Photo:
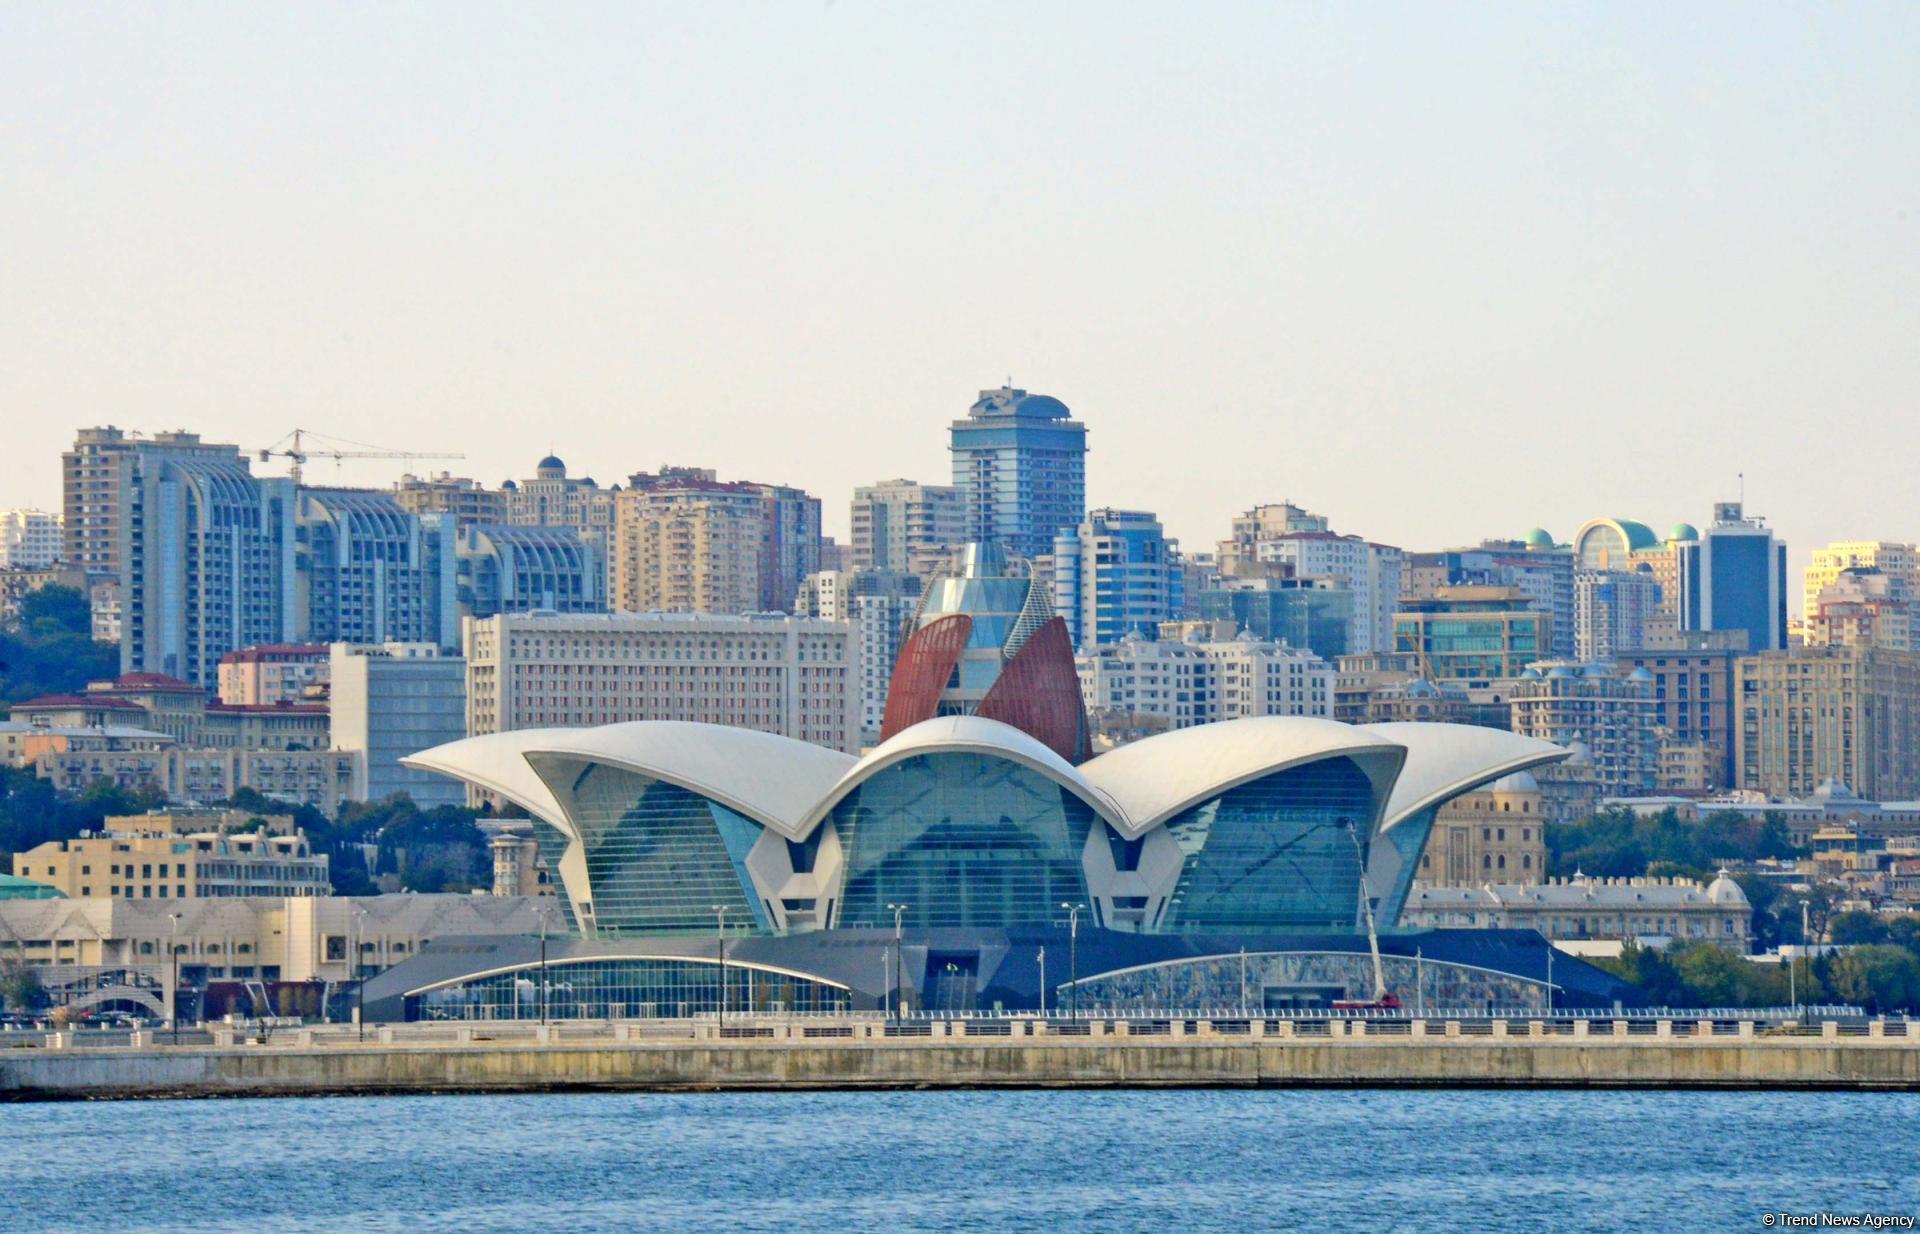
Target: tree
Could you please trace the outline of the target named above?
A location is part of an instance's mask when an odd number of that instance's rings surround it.
[[[19,1014],[33,1014],[45,1008],[49,1000],[36,969],[18,956],[0,957],[0,1005]]]
[[[1824,980],[1834,995],[1848,1002],[1859,1004],[1871,1014],[1920,1010],[1920,958],[1904,948],[1884,945],[1867,945],[1853,948],[1828,960],[1824,965]]]
[[[87,596],[78,589],[60,585],[48,585],[27,593],[21,598],[16,623],[18,628],[36,637],[50,637],[61,634],[91,636],[91,609]]]
[[[1830,942],[1841,945],[1878,944],[1886,943],[1889,939],[1888,925],[1869,912],[1851,911],[1834,915],[1828,924],[1828,938]]]
[[[17,617],[0,634],[0,703],[19,702],[39,695],[78,692],[90,680],[113,676],[119,666],[118,647],[91,639],[91,617],[85,595],[72,588],[48,586],[23,596]]]

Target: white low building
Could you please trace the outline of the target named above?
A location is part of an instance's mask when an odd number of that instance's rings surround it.
[[[1429,887],[1415,883],[1401,920],[1409,928],[1534,929],[1550,939],[1632,939],[1660,947],[1672,942],[1708,941],[1744,954],[1750,942],[1751,906],[1739,885],[1723,872],[1709,884],[1681,878],[1593,878],[1582,874],[1541,884],[1489,883],[1467,887]]]

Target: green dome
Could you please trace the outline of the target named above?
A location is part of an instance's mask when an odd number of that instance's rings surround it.
[[[52,899],[67,898],[63,892],[52,886],[12,875],[0,874],[0,900],[17,899]]]
[[[1551,548],[1556,545],[1552,535],[1542,528],[1536,527],[1526,532],[1522,541],[1530,548]]]
[[[1690,524],[1683,522],[1676,524],[1670,531],[1667,538],[1669,542],[1697,541],[1700,537],[1696,528]]]

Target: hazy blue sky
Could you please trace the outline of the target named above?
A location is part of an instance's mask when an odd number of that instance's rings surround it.
[[[58,503],[57,454],[78,426],[181,427],[259,447],[298,424],[395,447],[465,451],[453,468],[492,481],[525,475],[548,446],[605,483],[666,461],[804,485],[826,499],[828,530],[844,534],[851,486],[894,475],[946,479],[945,423],[1002,378],[1062,397],[1091,427],[1090,500],[1155,510],[1194,548],[1218,538],[1235,509],[1289,496],[1370,537],[1423,549],[1544,524],[1561,537],[1594,514],[1702,522],[1744,469],[1750,502],[1803,550],[1837,536],[1920,539],[1913,489],[1920,379],[1920,5],[889,5],[106,5],[6,3],[0,18],[0,505]],[[317,477],[385,483],[404,465],[315,466]]]

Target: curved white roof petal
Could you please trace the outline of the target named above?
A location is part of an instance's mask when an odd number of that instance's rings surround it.
[[[1112,799],[1092,785],[1077,770],[1043,742],[1008,724],[971,715],[955,715],[925,720],[898,733],[854,763],[819,799],[799,829],[802,836],[810,832],[856,787],[888,767],[915,756],[940,753],[979,753],[1012,761],[1031,768],[1074,793],[1102,817],[1121,827],[1125,814]]]
[[[579,734],[583,729],[523,729],[471,737],[427,749],[401,759],[402,765],[438,773],[507,798],[543,820],[570,834],[573,830],[556,798],[523,758],[527,749],[541,748]]]
[[[568,739],[527,746],[526,755],[552,755],[614,766],[679,786],[718,802],[792,839],[801,835],[800,824],[814,804],[856,763],[851,755],[776,734],[721,725],[670,721],[638,721],[585,729],[564,730]]]
[[[1426,809],[1506,775],[1567,758],[1571,752],[1552,743],[1482,726],[1424,722],[1391,722],[1356,726],[1361,730],[1406,748],[1406,763],[1396,781],[1387,805],[1381,829],[1389,828]]]
[[[1251,717],[1178,729],[1125,745],[1096,757],[1078,769],[1086,781],[1112,798],[1125,813],[1127,837],[1135,838],[1183,810],[1237,785],[1287,768],[1327,758],[1355,757],[1374,783],[1376,801],[1383,800],[1404,755],[1399,744],[1358,727],[1329,720],[1298,717]]]
[[[789,836],[811,807],[856,762],[850,755],[779,735],[719,725],[669,721],[640,721],[589,728],[551,728],[486,735],[442,745],[402,760],[404,764],[440,772],[505,796],[570,834],[574,831],[558,799],[527,759],[529,755],[549,755],[611,765],[685,787]]]

